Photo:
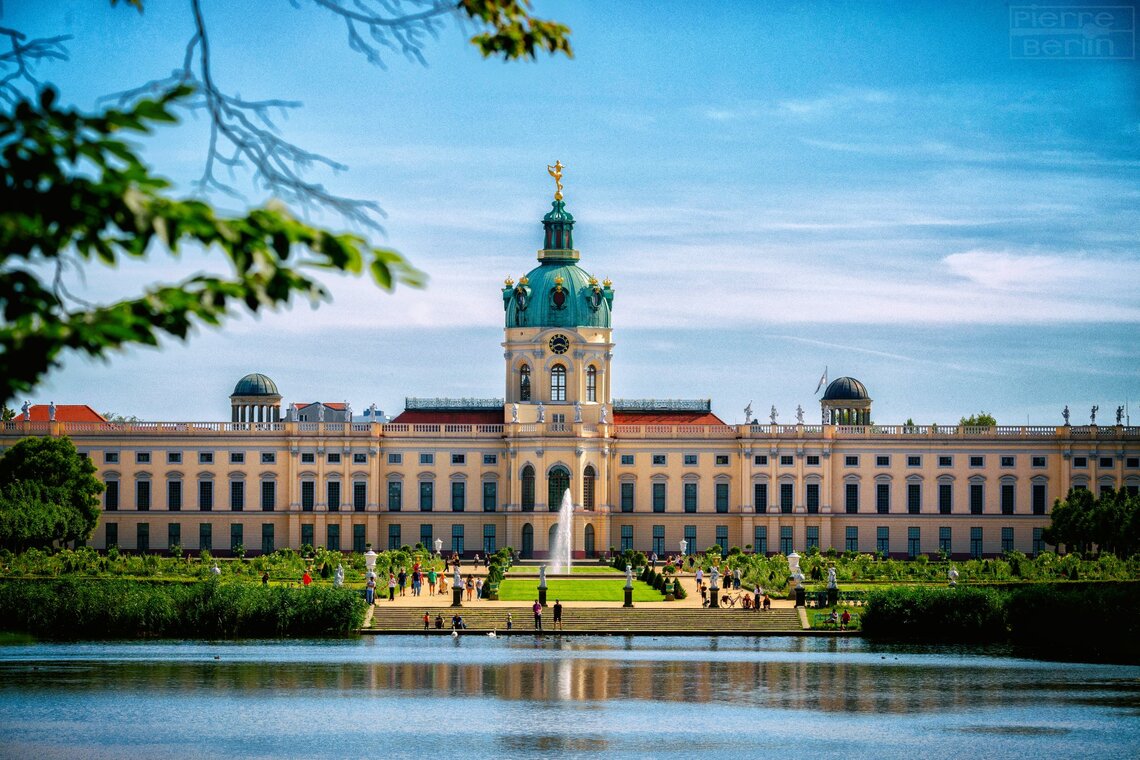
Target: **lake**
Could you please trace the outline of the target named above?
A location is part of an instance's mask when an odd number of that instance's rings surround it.
[[[683,757],[761,756],[870,758],[972,757],[1134,757],[1140,754],[1140,667],[1045,662],[1013,657],[1007,649],[877,646],[856,638],[828,638],[430,637],[407,636],[328,641],[61,643],[0,645],[0,756],[7,758],[322,757],[414,757],[459,758],[532,756]]]

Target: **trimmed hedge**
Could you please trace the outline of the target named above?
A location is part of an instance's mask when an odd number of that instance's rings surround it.
[[[211,638],[344,636],[357,631],[363,623],[365,604],[357,591],[327,587],[291,588],[256,584],[224,583],[217,580],[195,583],[157,583],[134,580],[64,579],[0,579],[0,629],[28,633],[51,639],[94,639],[146,637]]]

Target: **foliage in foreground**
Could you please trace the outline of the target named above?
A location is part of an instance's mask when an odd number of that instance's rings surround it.
[[[151,583],[123,580],[95,580],[68,578],[52,580],[0,579],[0,629],[30,633],[46,638],[85,639],[148,637],[207,638],[282,637],[346,635],[361,628],[366,608],[358,592],[326,586],[301,588],[209,581],[198,583]]]
[[[54,542],[86,541],[95,528],[99,517],[99,495],[105,487],[95,476],[96,468],[90,460],[81,456],[68,437],[56,438],[23,438],[0,457],[0,548],[17,551],[31,547],[49,546]]]

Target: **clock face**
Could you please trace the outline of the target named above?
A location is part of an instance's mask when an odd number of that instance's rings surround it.
[[[569,340],[564,334],[557,334],[550,338],[548,345],[551,351],[556,354],[563,354],[569,349]]]

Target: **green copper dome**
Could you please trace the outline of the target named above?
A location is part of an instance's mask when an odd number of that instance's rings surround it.
[[[236,385],[232,396],[280,396],[277,387],[272,379],[262,373],[251,373],[242,378]]]
[[[609,281],[600,283],[576,263],[580,255],[573,248],[572,230],[574,221],[561,199],[555,199],[550,212],[544,218],[544,249],[538,253],[540,265],[532,270],[516,284],[508,278],[502,291],[507,327],[610,327],[613,291]]]

